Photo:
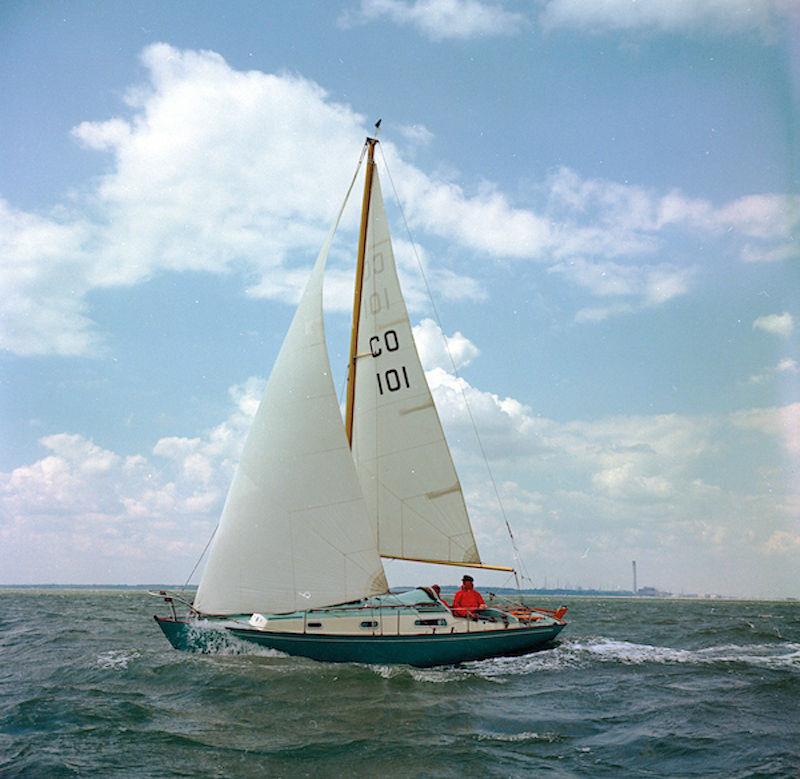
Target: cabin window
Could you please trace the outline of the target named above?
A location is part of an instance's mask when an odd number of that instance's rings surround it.
[[[366,620],[360,622],[360,627],[365,628],[374,628],[378,627],[378,620]]]
[[[322,623],[320,622],[308,622],[307,625],[308,628],[320,628],[322,627]]]
[[[447,626],[447,621],[443,618],[430,618],[426,619],[419,619],[415,620],[415,625],[420,626]]]

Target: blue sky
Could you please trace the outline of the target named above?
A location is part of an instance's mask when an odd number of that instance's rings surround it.
[[[460,402],[459,381],[468,396],[531,579],[585,586],[629,586],[630,559],[639,560],[640,582],[671,590],[769,596],[800,595],[800,399],[798,353],[800,22],[789,1],[606,1],[355,0],[338,3],[5,3],[0,11],[0,78],[6,108],[0,116],[0,283],[3,289],[0,486],[0,582],[153,582],[185,579],[216,522],[247,426],[308,271],[349,180],[367,130],[381,116],[383,148],[462,375],[451,376],[405,229],[384,174],[397,255],[420,347],[461,475],[484,559],[503,563],[511,556],[490,484]],[[343,373],[357,214],[351,202],[334,248],[327,294],[329,346],[338,383]],[[424,571],[390,562],[389,580],[405,584],[420,576],[455,582],[457,571]]]

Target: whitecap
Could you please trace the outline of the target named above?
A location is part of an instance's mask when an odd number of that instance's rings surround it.
[[[594,637],[581,640],[565,641],[554,649],[515,657],[503,657],[469,663],[459,667],[460,672],[495,681],[499,678],[590,666],[597,662],[630,665],[653,664],[688,664],[705,665],[723,663],[741,663],[763,668],[800,671],[800,644],[785,642],[778,644],[722,645],[693,650],[644,644],[602,637]]]
[[[243,655],[275,658],[280,657],[287,657],[287,655],[274,649],[238,639],[227,630],[221,628],[206,620],[196,620],[189,625],[189,632],[190,640],[203,646],[203,653],[216,656],[238,656]]]
[[[743,663],[769,669],[778,669],[800,671],[800,644],[787,642],[779,644],[725,645],[698,650],[697,654],[706,662],[733,663]]]
[[[677,649],[610,639],[601,638],[584,643],[572,642],[570,648],[574,652],[584,652],[601,661],[621,662],[628,664],[657,663],[679,663],[692,662],[695,658],[696,653],[689,650]]]
[[[475,674],[463,666],[452,666],[424,669],[401,665],[394,666],[390,665],[365,665],[369,670],[385,679],[391,679],[401,677],[409,677],[418,682],[437,684],[458,682],[473,678]],[[490,679],[494,682],[503,683],[503,679]]]
[[[523,732],[521,733],[482,733],[477,735],[478,741],[497,741],[509,743],[524,742],[540,742],[553,743],[562,739],[558,734],[552,733]]]
[[[785,642],[778,644],[728,644],[692,650],[641,644],[605,638],[595,638],[584,642],[574,641],[564,646],[566,650],[578,654],[583,654],[601,662],[616,662],[626,664],[658,663],[669,664],[687,663],[691,664],[742,663],[759,667],[787,669],[800,671],[800,644]]]
[[[140,656],[139,652],[135,650],[110,650],[97,656],[96,661],[96,665],[103,670],[123,670],[127,668],[129,663]]]
[[[523,675],[551,671],[558,671],[579,666],[586,663],[579,655],[572,651],[568,645],[561,645],[555,649],[537,652],[522,656],[502,657],[468,663],[464,667],[465,671],[474,676],[479,676],[490,681],[500,681],[502,677],[513,675]]]

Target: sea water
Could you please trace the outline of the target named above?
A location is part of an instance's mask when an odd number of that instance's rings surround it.
[[[703,777],[800,776],[800,603],[565,598],[570,622],[554,648],[520,657],[494,659],[438,669],[317,663],[222,639],[213,657],[173,651],[151,617],[165,606],[138,591],[0,590],[0,777],[292,777],[296,776],[501,777]]]

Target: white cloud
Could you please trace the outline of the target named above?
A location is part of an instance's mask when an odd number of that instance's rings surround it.
[[[621,303],[605,306],[594,306],[582,308],[575,313],[575,321],[578,323],[592,323],[604,321],[612,317],[635,312],[639,308],[630,304]]]
[[[410,311],[415,312],[430,312],[432,294],[436,300],[461,301],[465,300],[482,301],[487,299],[486,291],[476,279],[443,266],[432,264],[429,257],[429,252],[419,244],[412,244],[409,240],[395,236],[392,241],[398,273],[404,297]],[[352,273],[348,273],[348,284],[352,291]]]
[[[597,472],[592,478],[592,484],[599,490],[614,498],[620,498],[633,496],[651,498],[669,498],[673,492],[673,487],[668,480],[660,476],[646,476],[634,473],[635,469],[633,463],[626,463]]]
[[[72,132],[85,146],[113,154],[113,166],[88,199],[49,215],[25,214],[0,201],[0,248],[4,261],[0,281],[4,294],[4,348],[22,354],[89,354],[102,344],[92,328],[85,299],[91,289],[136,284],[164,271],[230,272],[244,268],[255,279],[247,294],[294,302],[350,180],[365,132],[363,119],[346,106],[330,101],[319,86],[296,76],[234,71],[214,52],[179,51],[161,43],[148,47],[142,55],[150,83],[130,93],[129,102],[134,118],[82,123]],[[470,296],[477,289],[467,276],[436,268],[454,280],[455,295]],[[350,237],[357,226],[355,206],[344,215],[343,232]]]
[[[72,129],[72,134],[87,148],[99,150],[108,150],[119,146],[129,139],[131,132],[131,126],[125,121],[119,118],[115,118],[104,122],[84,122]]]
[[[86,355],[102,350],[102,337],[94,329],[86,299],[92,290],[137,284],[164,272],[244,273],[250,295],[294,303],[340,203],[365,133],[365,120],[346,105],[333,102],[319,85],[296,76],[236,71],[214,52],[180,50],[156,43],[141,54],[149,82],[128,93],[128,117],[78,124],[73,134],[84,146],[112,156],[109,172],[84,197],[49,212],[31,215],[0,200],[0,291],[3,297],[1,348],[20,354]],[[473,188],[419,170],[404,159],[390,140],[382,143],[412,227],[425,236],[445,239],[464,254],[562,264],[569,260],[582,271],[565,276],[590,290],[602,290],[599,280],[586,281],[591,273],[611,274],[606,283],[634,289],[631,298],[578,314],[586,321],[663,302],[687,291],[691,272],[646,260],[663,246],[663,231],[669,228],[749,238],[765,253],[787,244],[798,222],[794,202],[776,195],[754,195],[719,206],[674,192],[663,195],[640,187],[599,180],[587,180],[563,167],[540,185],[536,201],[523,208],[489,182]],[[423,247],[419,247],[430,283],[446,298],[480,300],[486,296],[479,283],[460,269],[428,261]],[[396,251],[412,307],[423,307],[425,297],[419,280],[409,282],[412,257],[406,241],[397,239]],[[334,287],[343,289],[352,252],[333,245],[330,280]],[[352,244],[357,226],[357,204],[353,202],[343,218],[342,240]],[[338,292],[326,298],[335,308],[347,310],[348,296]]]
[[[783,358],[774,366],[760,373],[749,376],[748,382],[752,384],[763,384],[777,376],[783,376],[796,375],[800,374],[800,367],[794,359],[790,358]]]
[[[539,203],[526,209],[514,205],[496,186],[485,182],[470,194],[458,183],[432,179],[401,160],[392,159],[395,180],[411,226],[492,257],[552,262],[584,256],[597,258],[648,257],[663,246],[663,234],[670,228],[723,238],[730,235],[758,239],[766,246],[789,240],[800,224],[800,201],[790,196],[770,194],[748,196],[717,206],[705,199],[691,198],[676,190],[661,194],[643,187],[599,179],[582,179],[576,171],[563,167],[551,173],[539,187]]]
[[[564,28],[581,30],[590,33],[613,31],[643,31],[647,32],[728,34],[755,31],[766,41],[775,41],[777,32],[798,13],[794,0],[670,0],[664,3],[657,0],[538,0],[537,22],[545,30]],[[344,13],[339,20],[343,27],[385,18],[397,25],[412,26],[431,40],[474,38],[480,36],[513,35],[531,26],[532,21],[526,14],[507,10],[499,0],[361,0],[359,7]]]
[[[767,540],[764,544],[764,549],[768,552],[791,555],[796,555],[800,553],[800,532],[794,532],[782,530],[776,530]]]
[[[428,128],[421,124],[415,124],[411,125],[403,125],[398,128],[399,132],[408,140],[412,143],[418,145],[428,145],[433,139],[433,134]]]
[[[384,18],[396,24],[415,27],[424,35],[434,41],[446,39],[468,39],[483,36],[514,35],[528,24],[524,15],[506,10],[499,2],[490,2],[486,0],[361,0],[359,11],[345,13],[340,22],[345,26]]]
[[[747,244],[743,247],[741,257],[746,262],[762,262],[767,263],[784,261],[797,258],[800,254],[800,246],[797,241],[776,246],[761,246],[757,244]]]
[[[744,196],[718,206],[706,199],[690,197],[677,190],[661,194],[639,186],[598,179],[582,179],[575,171],[562,167],[551,174],[547,181],[551,211],[590,216],[598,226],[608,228],[606,240],[610,242],[592,251],[607,256],[646,251],[655,248],[654,235],[666,228],[675,227],[721,236],[728,231],[744,237],[776,242],[790,241],[800,226],[800,201],[797,197],[770,193]],[[596,240],[590,231],[583,235],[578,233],[578,247],[589,246]],[[569,233],[573,233],[575,225],[570,225]],[[762,250],[768,248],[768,244],[762,243]]]
[[[561,275],[598,297],[623,298],[604,305],[583,307],[575,316],[577,322],[595,322],[662,304],[689,291],[696,270],[693,266],[645,261],[664,247],[667,232],[677,230],[714,237],[723,242],[732,236],[759,240],[759,251],[770,251],[792,237],[800,225],[800,213],[797,198],[772,194],[747,196],[716,206],[707,200],[689,197],[677,190],[662,194],[638,186],[597,179],[583,179],[569,168],[559,168],[546,181],[547,203],[544,213],[548,215],[551,227],[540,241],[528,241],[524,245],[535,248],[536,258],[552,262],[550,271]],[[744,249],[738,249],[743,259],[752,260],[753,244],[746,244]]]
[[[677,268],[667,265],[660,265],[647,269],[644,285],[644,297],[646,304],[655,305],[663,303],[687,292],[689,287],[689,281],[694,272],[694,268]]]
[[[781,407],[761,408],[735,412],[731,417],[733,424],[740,428],[754,430],[771,437],[781,440],[787,454],[795,457],[800,456],[800,403],[793,403]]]
[[[766,315],[758,318],[753,322],[753,329],[759,329],[768,333],[788,337],[793,330],[794,324],[794,320],[791,314],[787,312],[779,314]]]
[[[0,565],[0,581],[39,582],[58,580],[79,582],[150,581],[176,581],[187,575],[217,522],[223,500],[248,429],[264,388],[264,381],[253,378],[229,390],[233,407],[227,419],[199,438],[166,437],[157,442],[151,455],[124,456],[103,448],[80,435],[63,433],[44,437],[39,442],[50,452],[42,459],[0,475],[0,539],[5,559]]]
[[[433,320],[426,318],[413,328],[414,337],[421,361],[426,370],[430,370],[436,367],[451,371],[454,365],[457,370],[470,364],[480,353],[477,347],[458,330],[451,336],[445,336],[439,327]]]
[[[653,490],[660,479],[675,480],[687,464],[712,449],[711,437],[715,424],[709,420],[671,415],[632,417],[614,417],[591,422],[560,423],[534,414],[531,409],[512,398],[506,398],[474,388],[462,378],[458,379],[438,366],[428,372],[428,378],[444,417],[457,433],[458,439],[467,439],[466,431],[472,426],[464,402],[466,398],[490,456],[494,461],[513,463],[515,467],[541,469],[543,460],[547,460],[548,467],[574,474],[576,468],[583,470],[586,487],[594,479],[597,486],[614,483],[618,492],[621,482],[631,482],[631,492],[639,492],[641,483],[650,484]]]
[[[768,239],[773,238],[788,239],[792,237],[793,231],[800,223],[800,198],[771,194],[760,194],[741,197],[722,207],[708,217],[717,224],[720,229],[735,229],[748,237]]]
[[[500,489],[520,547],[524,549],[528,567],[536,572],[538,584],[544,570],[554,572],[549,555],[559,551],[559,575],[578,570],[597,581],[630,562],[631,554],[652,559],[651,570],[658,570],[664,586],[671,582],[705,581],[692,587],[718,591],[727,586],[731,592],[756,592],[761,585],[763,569],[750,579],[720,584],[720,560],[733,561],[757,553],[763,567],[777,552],[767,542],[772,534],[785,531],[792,501],[790,471],[771,473],[765,482],[756,477],[708,483],[709,466],[719,475],[742,467],[741,453],[752,449],[753,441],[741,436],[749,429],[789,448],[792,437],[800,441],[795,408],[751,409],[733,414],[694,416],[671,414],[610,417],[591,421],[558,421],[541,417],[518,401],[478,389],[437,367],[428,374],[477,529],[485,559],[507,559],[509,543],[497,529],[499,512],[484,465],[477,451],[464,401],[466,397],[499,484],[516,484],[516,489]],[[790,583],[792,574],[778,563],[771,575]]]
[[[774,31],[784,15],[792,12],[792,0],[671,0],[664,2],[657,0],[546,0],[539,20],[546,28],[569,27],[591,31],[644,29],[669,32],[698,31],[728,32],[753,29],[768,33]]]
[[[48,218],[17,211],[0,198],[0,256],[2,260],[0,274],[0,295],[3,299],[0,336],[0,348],[19,354],[83,354],[98,347],[100,342],[92,331],[84,296],[86,289],[84,278],[92,260],[87,246],[92,234],[91,224],[69,215]]]
[[[675,414],[614,416],[595,420],[560,421],[540,416],[517,400],[481,390],[441,368],[442,352],[428,345],[440,332],[426,319],[416,329],[421,351],[432,368],[428,376],[451,443],[485,558],[501,561],[508,558],[508,543],[483,461],[477,454],[464,402],[467,397],[520,547],[529,567],[540,570],[557,551],[561,569],[595,577],[630,560],[630,553],[658,554],[673,561],[661,568],[662,574],[691,576],[694,568],[744,553],[758,556],[761,577],[768,558],[780,560],[796,534],[789,524],[800,502],[774,472],[760,492],[758,475],[729,487],[704,480],[709,461],[716,461],[715,472],[722,473],[753,443],[738,436],[756,434],[783,444],[788,455],[800,456],[800,404],[697,417]],[[226,420],[199,436],[161,438],[150,453],[124,456],[77,435],[62,433],[43,437],[44,457],[0,476],[0,542],[4,551],[0,581],[158,581],[179,579],[190,570],[214,527],[247,431],[264,388],[264,380],[253,379],[230,389],[231,408]],[[476,357],[478,349],[458,332],[449,338],[459,363]],[[693,559],[681,566],[688,548]]]
[[[622,297],[633,298],[636,302],[617,303],[601,307],[590,307],[582,309],[576,314],[576,322],[601,321],[611,316],[626,313],[643,308],[662,304],[673,298],[687,293],[695,270],[691,268],[679,268],[668,264],[650,265],[624,265],[612,262],[588,262],[580,257],[552,266],[549,270],[565,277],[598,297]]]
[[[393,175],[410,222],[413,226],[479,252],[495,257],[542,259],[552,246],[552,228],[549,219],[530,210],[514,207],[506,196],[489,184],[470,196],[459,184],[432,179],[416,169],[401,163]],[[398,167],[393,161],[393,169]]]

